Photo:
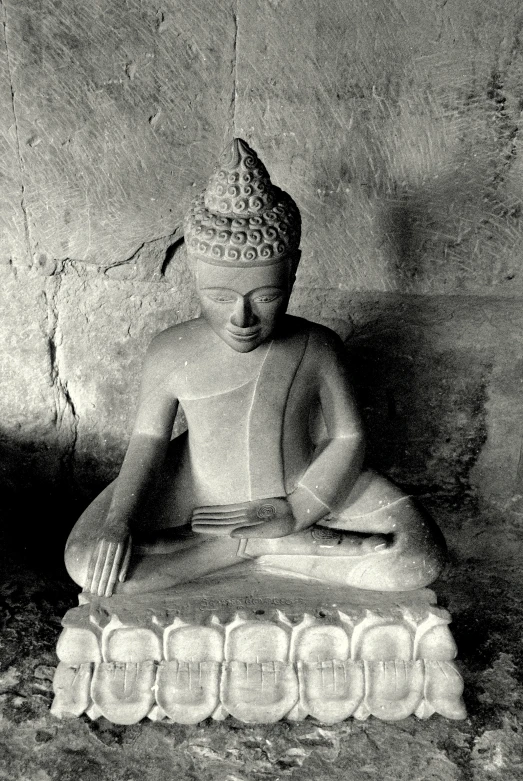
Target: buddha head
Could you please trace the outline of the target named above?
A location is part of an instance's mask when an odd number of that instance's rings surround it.
[[[204,191],[192,202],[184,227],[188,257],[194,273],[203,316],[213,331],[238,353],[250,352],[271,337],[286,310],[300,257],[299,249],[301,222],[298,208],[290,196],[272,184],[268,172],[253,150],[242,139],[234,139],[222,156]]]

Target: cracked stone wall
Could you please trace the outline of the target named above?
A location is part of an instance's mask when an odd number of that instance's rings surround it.
[[[394,0],[212,0],[103,0],[80,4],[67,0],[2,0],[0,46],[0,298],[2,345],[0,353],[0,472],[3,503],[34,520],[30,528],[38,540],[42,508],[53,506],[65,531],[73,515],[118,468],[130,432],[142,357],[153,333],[198,313],[184,261],[182,219],[191,195],[203,185],[218,154],[234,133],[256,147],[277,183],[293,194],[304,220],[303,260],[292,304],[293,311],[333,326],[348,342],[348,358],[369,431],[369,453],[373,463],[414,493],[484,507],[485,522],[475,529],[466,518],[445,529],[457,547],[470,553],[520,551],[522,501],[522,216],[523,158],[520,133],[523,73],[522,13],[519,0]]]

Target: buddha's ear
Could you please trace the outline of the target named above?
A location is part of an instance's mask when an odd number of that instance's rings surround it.
[[[290,286],[292,287],[294,283],[296,276],[297,269],[301,258],[301,250],[297,249],[293,254],[290,264]]]

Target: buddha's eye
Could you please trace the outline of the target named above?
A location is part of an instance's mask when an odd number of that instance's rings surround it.
[[[255,302],[260,303],[269,303],[281,297],[281,293],[275,293],[273,294],[268,294],[256,296],[254,299]]]
[[[208,298],[215,302],[220,303],[227,303],[232,302],[236,300],[231,297],[224,294],[215,294],[211,295],[207,295]]]

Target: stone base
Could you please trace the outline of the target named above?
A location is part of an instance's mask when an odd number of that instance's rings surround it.
[[[194,724],[206,718],[223,719],[229,714],[246,723],[269,723],[284,718],[298,721],[310,715],[329,725],[351,716],[364,720],[370,715],[386,720],[398,720],[413,714],[424,719],[437,712],[450,719],[466,718],[462,697],[463,681],[455,665],[456,646],[448,627],[450,615],[436,605],[435,594],[428,590],[390,594],[332,587],[295,579],[286,579],[237,568],[234,573],[181,586],[174,592],[129,597],[93,598],[66,614],[57,647],[60,662],[55,675],[52,711],[58,717],[76,717],[86,713],[92,720],[102,715],[115,724],[133,724],[144,718]]]

